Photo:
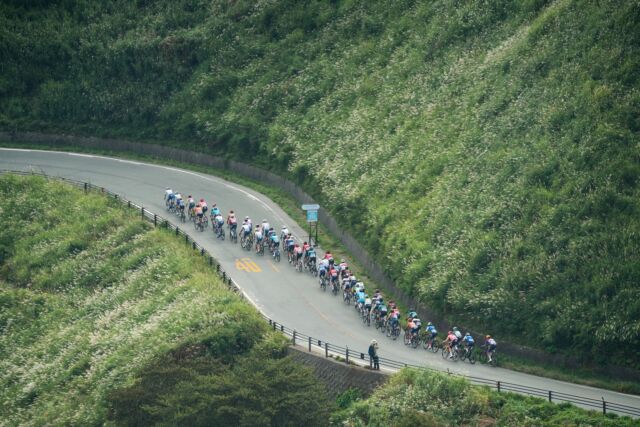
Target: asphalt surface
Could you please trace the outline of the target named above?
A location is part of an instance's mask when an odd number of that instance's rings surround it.
[[[365,352],[371,340],[376,339],[379,344],[379,355],[385,358],[471,376],[607,401],[640,408],[640,397],[555,380],[488,366],[443,360],[441,355],[406,347],[400,338],[395,342],[360,321],[353,308],[344,304],[340,295],[334,296],[329,292],[321,291],[316,280],[306,273],[297,273],[284,259],[279,263],[273,262],[268,254],[264,257],[242,250],[238,244],[216,240],[210,228],[203,232],[196,231],[188,222],[185,227],[192,237],[215,257],[261,311],[270,318],[302,333],[335,345]],[[0,169],[43,172],[50,175],[85,181],[109,189],[143,206],[149,210],[172,219],[181,227],[178,219],[166,213],[163,196],[166,187],[207,200],[210,206],[215,202],[225,215],[232,208],[241,219],[248,214],[256,225],[266,218],[277,231],[285,223],[298,238],[304,238],[306,232],[267,197],[250,189],[213,176],[170,167],[92,155],[0,148]]]

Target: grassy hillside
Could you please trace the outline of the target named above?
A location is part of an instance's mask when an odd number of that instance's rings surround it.
[[[47,182],[41,179],[0,176],[0,315],[0,425],[145,425],[163,423],[170,425],[324,425],[331,406],[310,371],[286,357],[286,341],[270,331],[254,308],[226,289],[208,265],[170,234],[156,230],[100,195],[85,195],[62,184]]]
[[[610,362],[640,368],[640,357],[624,349],[640,346],[640,239],[639,178],[640,77],[640,5],[627,1],[394,1],[307,2],[279,1],[191,2],[181,1],[3,2],[0,30],[0,128],[39,129],[156,140],[241,158],[293,176],[355,233],[401,286],[435,310],[461,323],[549,351],[571,351],[588,362]]]
[[[438,373],[405,369],[394,377],[368,399],[343,403],[345,408],[333,415],[331,425],[348,426],[415,426],[419,425],[438,426],[462,425],[469,426],[586,426],[631,426],[638,425],[637,421],[612,415],[603,415],[582,410],[567,404],[552,404],[538,398],[526,397],[509,393],[500,393],[472,386],[462,378],[457,379]]]

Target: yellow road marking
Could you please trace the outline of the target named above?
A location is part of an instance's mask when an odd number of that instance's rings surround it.
[[[277,272],[279,272],[279,269],[270,261],[269,263],[274,271]]]
[[[253,272],[257,273],[262,271],[261,268],[250,258],[246,257],[241,259],[236,259],[235,265],[238,270],[249,272]]]

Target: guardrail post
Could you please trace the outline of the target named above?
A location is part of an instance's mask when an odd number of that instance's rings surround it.
[[[84,192],[87,193],[88,191],[88,186],[86,182],[84,184]]]
[[[226,280],[226,272],[223,271],[222,274],[223,284]]]
[[[284,332],[284,325],[282,324],[281,323],[280,328],[281,332]]]
[[[325,349],[325,358],[328,358],[328,343],[326,342],[324,343]]]
[[[175,231],[176,232],[176,236],[179,235],[179,228],[177,225]]]
[[[349,364],[349,350],[347,345],[345,355],[346,356],[345,359],[345,363],[348,364]]]
[[[201,256],[204,256],[205,255],[205,251],[203,247],[201,250]]]
[[[497,381],[497,391],[500,392],[501,390],[501,388],[500,381]]]
[[[277,325],[275,321],[273,323],[273,330],[275,331],[277,327]]]
[[[606,415],[606,402],[603,397],[602,400],[602,405],[603,415]]]
[[[145,211],[144,207],[141,207],[141,218],[144,219],[144,209]]]
[[[154,227],[157,226],[157,214],[154,214]]]
[[[211,256],[209,256],[209,265],[212,266],[213,266],[213,257]]]
[[[131,208],[131,201],[128,201],[128,208]],[[86,182],[85,184],[85,189],[86,187]]]
[[[312,343],[311,345],[312,338],[310,336],[308,339],[308,351],[311,352],[311,347]]]
[[[296,344],[296,331],[294,328],[292,338],[292,343],[294,347]]]
[[[552,392],[550,389],[548,392],[548,401],[551,402],[552,402]]]
[[[194,241],[193,240],[192,245],[193,250],[197,249],[196,248],[196,242]]]

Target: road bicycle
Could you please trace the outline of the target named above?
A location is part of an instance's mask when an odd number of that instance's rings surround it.
[[[437,353],[441,348],[441,344],[437,337],[431,337],[431,334],[427,332],[429,336],[424,338],[423,342],[423,348],[428,351],[430,351],[434,353]]]
[[[400,327],[399,322],[395,321],[397,322],[387,322],[386,333],[387,337],[391,337],[394,340],[396,340],[400,334]]]
[[[235,227],[231,227],[230,225],[229,233],[229,237],[231,242],[233,243],[237,243],[238,239],[237,238],[237,230]]]
[[[481,346],[482,349],[483,347],[483,351],[479,352],[478,357],[477,357],[480,362],[484,364],[488,364],[491,366],[497,366],[498,360],[497,356],[496,351],[495,349],[490,351],[491,353],[491,362],[488,362],[488,351],[484,348],[487,346]]]
[[[471,364],[475,364],[476,360],[475,349],[475,347],[471,347],[471,348],[464,346],[461,348],[459,348],[460,358],[461,362],[466,360]]]
[[[450,346],[443,346],[441,353],[443,359],[448,359],[448,358],[454,361],[457,361],[459,356],[458,352],[455,348],[451,349]]]
[[[351,301],[352,295],[351,289],[344,289],[343,292],[343,301],[348,305],[350,305]]]

